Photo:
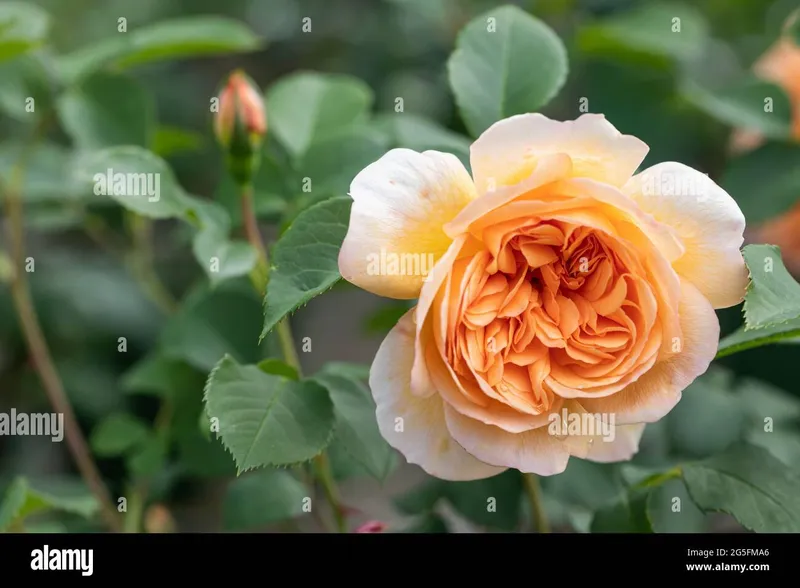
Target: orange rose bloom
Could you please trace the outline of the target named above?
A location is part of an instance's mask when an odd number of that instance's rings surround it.
[[[661,419],[680,399],[682,390],[707,369],[717,350],[719,327],[714,309],[734,305],[743,299],[748,277],[740,251],[745,220],[733,199],[704,175],[679,163],[662,163],[633,176],[649,149],[638,139],[620,134],[603,116],[587,114],[572,122],[557,122],[535,113],[496,122],[471,147],[472,178],[455,156],[433,151],[392,150],[355,177],[350,190],[353,201],[349,229],[340,253],[339,268],[345,279],[378,295],[419,300],[385,339],[371,367],[370,382],[382,434],[398,451],[436,477],[454,480],[485,478],[509,468],[546,475],[563,472],[571,455],[603,462],[629,459],[636,451],[645,423]],[[422,271],[428,256],[436,260],[431,272]]]

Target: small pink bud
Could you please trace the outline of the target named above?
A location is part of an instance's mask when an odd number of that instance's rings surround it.
[[[384,531],[388,526],[386,523],[379,521],[370,521],[363,524],[356,529],[354,533],[380,533]]]
[[[237,130],[244,130],[250,142],[258,142],[266,134],[267,128],[264,103],[258,88],[242,70],[236,70],[229,77],[219,96],[219,109],[214,121],[215,134],[222,145],[227,148],[233,139]]]

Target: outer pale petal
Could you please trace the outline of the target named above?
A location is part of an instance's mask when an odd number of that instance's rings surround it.
[[[616,425],[656,422],[670,412],[680,399],[684,389],[707,370],[717,351],[719,335],[719,322],[712,306],[699,290],[686,280],[682,278],[679,310],[682,339],[673,342],[675,351],[660,361],[634,383],[614,395],[595,399],[581,398],[580,403],[587,412],[603,414],[614,414]]]
[[[613,430],[613,437],[595,436],[592,440],[586,459],[596,462],[609,463],[630,460],[638,451],[640,441],[646,425],[642,423],[633,425],[614,425]]]
[[[748,274],[740,251],[745,225],[745,218],[735,201],[721,188],[705,175],[680,163],[668,162],[653,166],[632,178],[623,189],[641,208],[659,221],[672,227],[682,241],[685,249],[684,255],[672,263],[678,274],[694,284],[715,308],[725,308],[738,304],[743,299],[748,280]]]
[[[424,399],[413,395],[410,390],[410,376],[414,353],[415,328],[413,322],[413,310],[404,315],[382,343],[373,362],[370,372],[369,384],[377,406],[376,413],[380,432],[390,445],[400,451],[410,463],[419,465],[430,475],[447,480],[462,481],[486,478],[501,473],[505,468],[486,464],[467,453],[451,436],[446,425],[443,409],[443,401],[436,393]]]
[[[346,280],[366,290],[382,296],[400,299],[412,299],[418,296],[423,281],[435,262],[444,254],[452,241],[441,228],[476,196],[474,185],[467,171],[455,156],[434,151],[419,153],[406,149],[394,149],[359,173],[351,184],[350,194],[353,199],[349,227],[339,255],[339,270]],[[392,259],[400,263],[394,267],[399,271],[392,269]]]
[[[600,114],[585,114],[573,121],[554,121],[538,113],[516,115],[496,123],[484,132],[471,147],[471,165],[479,195],[501,186],[514,184],[529,174],[537,158],[556,153],[564,153],[572,157],[574,177],[586,177],[619,186],[623,185],[633,174],[641,163],[649,150],[646,144],[633,136],[623,135]]]
[[[524,473],[533,473],[544,476],[559,474],[565,470],[570,456],[570,444],[548,432],[548,427],[544,426],[521,433],[511,433],[498,427],[484,423],[463,415],[446,403],[445,414],[447,425],[453,437],[470,453],[482,461],[501,467],[515,468]]]

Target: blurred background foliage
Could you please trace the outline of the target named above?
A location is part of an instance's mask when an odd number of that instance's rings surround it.
[[[489,0],[27,0],[51,14],[47,44],[14,58],[14,44],[0,44],[0,173],[6,174],[34,126],[46,124],[46,136],[32,155],[23,192],[28,254],[36,260],[31,280],[36,307],[68,394],[114,496],[129,497],[128,509],[141,508],[146,530],[314,529],[316,523],[300,509],[306,486],[281,470],[263,470],[237,478],[233,462],[203,424],[202,393],[207,374],[225,352],[250,364],[277,354],[271,339],[256,347],[262,324],[261,303],[244,280],[232,279],[212,287],[194,255],[191,230],[176,219],[139,224],[107,198],[94,196],[80,177],[81,158],[92,149],[119,144],[145,146],[166,160],[186,193],[223,204],[230,216],[232,234],[241,231],[237,196],[212,135],[209,102],[228,72],[241,66],[266,92],[270,133],[256,187],[257,214],[273,239],[312,200],[345,194],[353,175],[392,146],[453,151],[466,162],[470,140],[448,85],[446,62],[465,23],[498,4]],[[753,77],[752,65],[775,44],[797,0],[696,0],[684,3],[625,0],[528,0],[513,3],[548,23],[566,43],[571,67],[565,88],[541,111],[556,119],[573,119],[586,110],[603,113],[620,131],[642,138],[652,148],[644,165],[674,159],[709,174],[738,200],[757,242],[775,242],[760,224],[786,214],[800,195],[800,147],[791,133],[791,95],[774,86],[774,112],[765,117],[743,105],[748,95],[768,82]],[[793,343],[760,348],[725,358],[685,392],[683,401],[666,419],[647,428],[639,453],[630,464],[601,465],[573,459],[565,474],[543,480],[548,512],[556,529],[582,532],[603,528],[627,482],[655,468],[714,455],[743,438],[766,448],[785,464],[800,467],[800,396]],[[379,443],[364,462],[332,446],[331,458],[353,521],[389,520],[391,531],[517,530],[525,519],[522,481],[514,471],[479,483],[449,483],[433,480]],[[0,480],[7,499],[0,524],[13,522],[25,508],[27,530],[93,531],[99,527],[83,516],[97,508],[78,480],[64,446],[36,437],[1,437]],[[341,284],[296,314],[296,338],[311,337],[312,351],[299,355],[310,373],[332,360],[368,365],[382,337],[409,305],[385,301]],[[310,71],[358,77],[372,117],[362,129],[311,144],[270,116],[272,105],[280,109],[281,87],[289,75]],[[245,31],[203,55],[115,67],[81,78],[81,67],[99,58],[124,16],[129,33],[155,23],[201,15],[235,19]],[[49,412],[18,327],[7,287],[0,288],[0,408]],[[657,531],[736,530],[738,525],[725,517],[704,516],[688,499],[679,517],[652,497],[651,521]],[[680,15],[684,33],[670,41],[651,32],[660,14]],[[742,153],[733,147],[734,134],[745,128],[763,134],[762,145]],[[724,336],[741,325],[741,307],[720,311]],[[658,489],[669,497],[686,495],[681,480],[670,480]],[[20,109],[26,97],[35,97],[36,116]],[[764,414],[776,418],[776,432],[764,433]],[[301,178],[312,174],[316,189],[304,193]],[[38,31],[35,19],[23,26],[34,42]],[[800,253],[783,247],[787,268]],[[486,511],[486,496],[497,497],[497,512]],[[403,98],[403,118],[394,117],[397,97]],[[529,55],[531,76],[537,76],[537,55]],[[169,412],[159,411],[163,397],[169,399]]]

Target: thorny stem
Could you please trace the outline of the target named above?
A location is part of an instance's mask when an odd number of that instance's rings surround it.
[[[269,257],[258,227],[253,204],[253,190],[251,185],[242,186],[241,195],[241,208],[246,237],[251,245],[257,252],[259,259],[258,267],[254,272],[253,281],[261,296],[265,294],[269,273]],[[320,484],[333,512],[338,532],[346,532],[346,522],[344,513],[326,454],[323,452],[314,459],[313,468],[316,479]],[[302,376],[301,368],[289,322],[287,317],[280,321],[276,327],[278,338],[282,353],[287,363],[297,371],[298,375]]]
[[[538,478],[535,474],[528,473],[523,475],[523,479],[527,495],[530,503],[535,530],[539,533],[550,533],[550,528],[543,504],[541,488]]]
[[[25,271],[24,210],[21,193],[24,179],[24,166],[31,147],[31,143],[12,173],[11,185],[6,188],[5,204],[9,227],[10,250],[13,263],[13,269],[10,287],[14,304],[29,352],[46,394],[54,410],[63,415],[65,432],[68,447],[82,477],[100,505],[103,518],[111,531],[118,533],[121,529],[120,518],[81,431],[54,363],[33,304]]]

